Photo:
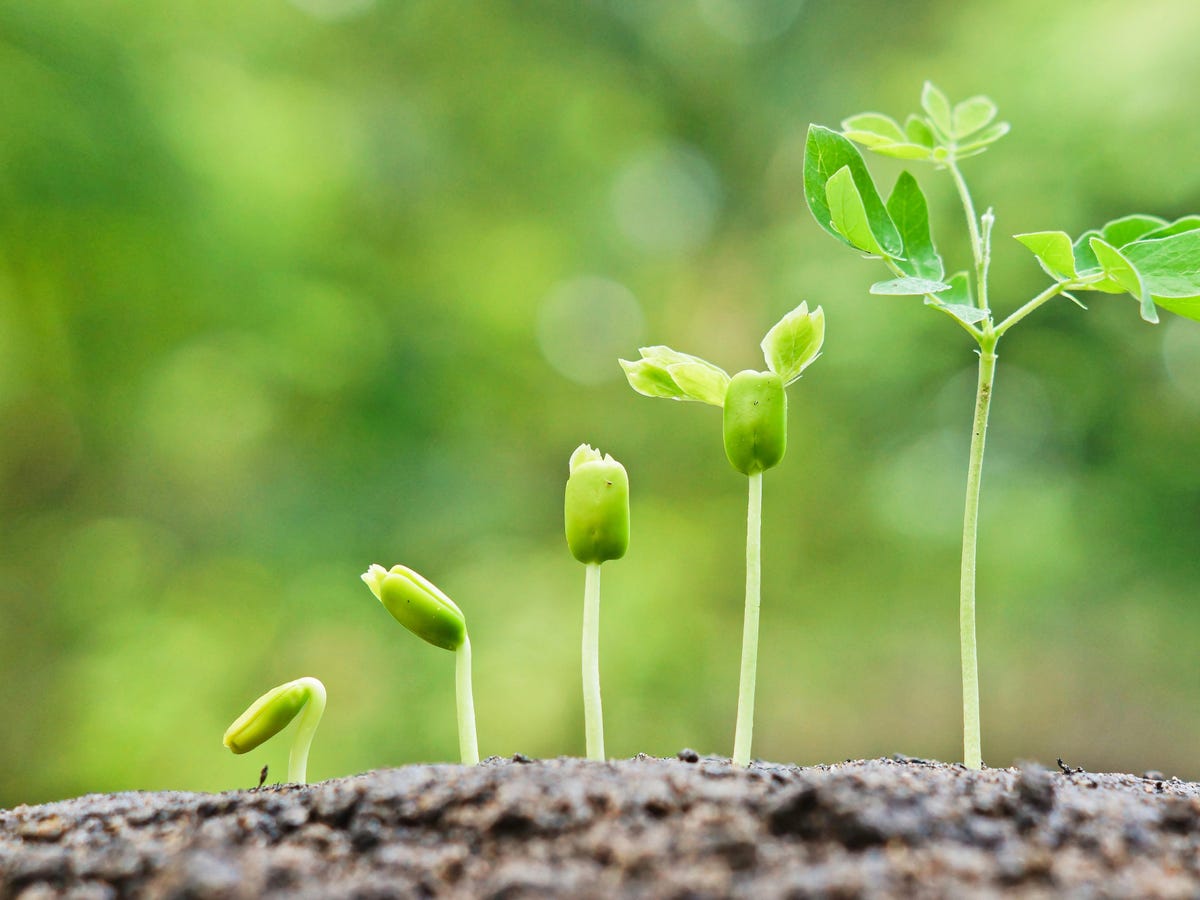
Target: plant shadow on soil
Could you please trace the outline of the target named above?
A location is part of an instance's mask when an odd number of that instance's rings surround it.
[[[138,792],[98,795],[0,812],[0,897],[40,898],[187,897],[685,897],[1022,896],[1193,897],[1200,895],[1200,784],[1161,778],[1027,767],[978,771],[903,756],[805,768],[757,762],[745,770],[686,749],[673,761],[647,757],[601,763],[577,759],[489,758],[479,766],[413,765],[303,786],[289,785],[222,793]]]

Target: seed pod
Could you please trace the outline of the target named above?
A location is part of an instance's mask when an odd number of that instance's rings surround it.
[[[454,652],[462,646],[466,638],[465,618],[456,604],[438,588],[422,576],[407,567],[398,565],[386,572],[382,566],[372,565],[362,577],[375,595],[394,618],[417,636],[434,645]]]
[[[725,397],[723,417],[724,444],[727,456],[732,466],[741,473],[749,475],[771,468],[781,462],[786,449],[786,397],[783,380],[779,375],[769,372],[757,372],[746,370],[733,376]]]
[[[587,564],[622,558],[628,548],[630,523],[628,476],[623,466],[609,455],[601,456],[600,452],[584,443],[572,454],[565,496],[565,524],[567,541],[571,552],[578,561]]]
[[[313,688],[309,685],[316,679],[304,678],[286,683],[271,690],[258,699],[230,725],[224,735],[223,744],[235,754],[246,753],[258,747],[285,728],[300,711],[312,695]]]

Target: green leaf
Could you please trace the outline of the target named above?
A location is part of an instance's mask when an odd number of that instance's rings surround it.
[[[1109,245],[1118,248],[1123,247],[1127,244],[1140,239],[1149,233],[1159,229],[1167,224],[1165,220],[1156,217],[1134,214],[1111,221],[1103,226],[1100,232],[1101,238]]]
[[[1142,235],[1140,239],[1145,240],[1161,238],[1194,230],[1200,229],[1200,216],[1194,215],[1181,218],[1155,231]]]
[[[665,367],[646,359],[631,361],[622,359],[617,360],[625,373],[630,386],[637,392],[645,396],[678,400],[685,400],[685,394],[671,376]]]
[[[952,121],[954,137],[958,139],[966,138],[990,123],[995,117],[997,113],[997,106],[990,98],[981,95],[969,98],[955,105],[952,116]]]
[[[868,253],[882,256],[886,255],[875,238],[872,232],[865,207],[849,168],[845,166],[826,182],[826,193],[833,228],[840,234],[854,247]]]
[[[892,158],[905,159],[930,159],[932,155],[932,149],[921,145],[907,142],[905,143],[897,143],[879,144],[870,148],[875,153]]]
[[[1076,276],[1076,268],[1070,236],[1063,231],[1048,231],[1014,235],[1015,239],[1024,245],[1034,254],[1038,261],[1051,277],[1061,281]]]
[[[836,132],[815,124],[809,129],[805,152],[804,174],[805,196],[810,210],[820,226],[840,240],[850,244],[833,226],[833,221],[825,186],[835,174],[844,168],[849,168],[876,243],[888,256],[899,257],[903,252],[903,245],[899,234],[891,220],[859,152],[852,142]]]
[[[935,141],[933,133],[927,120],[911,114],[905,121],[905,133],[909,142],[930,148],[934,146]]]
[[[786,386],[799,378],[804,369],[816,359],[823,343],[825,330],[824,310],[819,306],[810,313],[806,302],[802,302],[799,306],[787,314],[769,330],[760,344],[769,370],[779,376]]]
[[[921,106],[928,114],[935,128],[946,138],[952,138],[954,133],[953,124],[953,116],[949,102],[945,95],[935,86],[927,80],[924,84],[921,99]]]
[[[973,326],[989,318],[989,313],[972,305],[942,303],[927,298],[925,303],[952,316],[967,325]]]
[[[963,305],[971,307],[975,307],[969,276],[967,272],[961,271],[944,280],[951,286],[948,291],[941,293],[937,299],[946,305]]]
[[[1076,272],[1082,274],[1100,270],[1100,265],[1090,245],[1090,238],[1100,236],[1099,230],[1089,229],[1074,241],[1073,250]]]
[[[1185,298],[1155,298],[1156,303],[1161,307],[1177,315],[1194,320],[1200,321],[1200,296]]]
[[[641,359],[636,361],[618,360],[633,390],[646,396],[678,400],[691,400],[720,406],[725,393],[722,386],[718,401],[714,402],[714,385],[727,385],[729,377],[722,369],[702,359],[662,345],[640,348]]]
[[[684,399],[693,400],[720,407],[723,405],[726,391],[731,377],[718,367],[701,360],[690,360],[668,365],[666,370],[672,379],[684,393]]]
[[[1138,271],[1120,251],[1108,244],[1101,237],[1092,237],[1089,242],[1104,273],[1126,291],[1140,301],[1142,319],[1153,324],[1158,322],[1158,316],[1152,296],[1146,288]]]
[[[842,130],[844,137],[868,147],[873,147],[879,144],[902,143],[907,141],[907,137],[896,121],[883,114],[867,112],[853,116],[842,122]]]
[[[887,210],[901,236],[904,258],[896,260],[897,265],[907,274],[940,282],[944,274],[943,262],[934,245],[931,236],[927,201],[915,178],[906,171],[900,175],[887,202]]]
[[[870,293],[874,295],[901,296],[908,296],[934,294],[950,290],[952,285],[937,280],[910,276],[876,283],[870,286]]]
[[[1010,123],[1005,122],[999,122],[974,135],[968,143],[960,144],[956,152],[957,158],[962,158],[982,152],[988,146],[1008,134],[1011,129]]]
[[[1139,241],[1126,245],[1121,251],[1128,261],[1140,274],[1148,291],[1156,297],[1171,298],[1187,298],[1200,294],[1200,229],[1158,239]]]

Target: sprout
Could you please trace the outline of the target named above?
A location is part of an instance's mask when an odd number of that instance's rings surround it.
[[[476,765],[479,761],[471,678],[471,647],[463,614],[457,605],[442,591],[418,573],[399,564],[390,570],[373,563],[361,577],[376,597],[395,619],[419,637],[435,646],[454,652],[456,656],[456,695],[460,753],[464,765]]]
[[[605,760],[599,669],[599,648],[600,564],[624,556],[629,543],[629,490],[627,472],[618,461],[583,443],[571,455],[565,495],[565,528],[568,545],[575,558],[586,565],[582,648],[584,705],[587,755],[591,760]]]
[[[803,302],[771,328],[761,343],[768,372],[743,371],[731,377],[718,367],[702,359],[662,346],[642,348],[640,361],[619,361],[633,390],[646,396],[702,402],[723,408],[723,432],[726,455],[733,468],[749,478],[746,560],[746,595],[738,709],[732,762],[740,766],[748,766],[752,739],[760,601],[762,473],[782,461],[786,448],[786,389],[818,356],[824,339],[824,315],[820,306],[810,312]]]
[[[234,753],[241,754],[253,750],[281,731],[303,710],[293,741],[289,757],[288,782],[306,785],[306,769],[309,750],[326,705],[326,691],[321,681],[312,677],[303,677],[274,688],[259,698],[229,726],[224,735],[223,744]]]
[[[979,215],[959,162],[982,153],[1010,131],[1008,123],[995,121],[997,106],[982,94],[952,105],[941,89],[926,81],[920,99],[921,110],[901,124],[887,116],[869,111],[842,121],[842,133],[817,125],[810,126],[804,157],[805,199],[818,225],[841,242],[885,264],[891,277],[870,286],[871,295],[917,297],[964,330],[978,346],[978,376],[967,471],[961,546],[959,611],[964,763],[970,769],[982,768],[976,616],[978,529],[984,455],[998,360],[997,344],[1011,328],[1060,295],[1086,309],[1075,293],[1083,291],[1130,295],[1137,302],[1142,320],[1157,324],[1159,307],[1197,321],[1200,315],[1200,216],[1185,216],[1173,222],[1143,213],[1123,216],[1073,238],[1062,230],[1046,230],[1013,235],[1033,256],[1052,283],[1002,318],[992,306],[989,279],[995,216],[990,208]],[[926,162],[950,176],[960,197],[973,264],[970,271],[949,273],[933,239],[926,197],[911,172],[902,172],[885,204],[855,142],[883,156]]]

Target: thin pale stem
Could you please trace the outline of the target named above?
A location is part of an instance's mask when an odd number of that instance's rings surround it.
[[[1002,336],[1007,330],[1030,314],[1038,308],[1064,291],[1077,286],[1074,282],[1063,282],[1052,285],[1005,318],[994,330],[997,337]]]
[[[590,563],[586,565],[582,649],[582,669],[587,755],[589,759],[600,761],[605,760],[599,662],[600,563]]]
[[[749,765],[752,743],[760,610],[761,558],[762,471],[748,476],[749,484],[746,559],[746,590],[739,695],[732,764],[744,767]]]
[[[963,530],[960,587],[960,640],[963,693],[964,762],[969,769],[982,768],[980,723],[978,666],[976,639],[976,566],[980,488],[987,426],[997,358],[994,338],[981,344],[978,383],[967,480]]]
[[[298,680],[308,689],[309,695],[300,717],[289,754],[288,775],[288,782],[302,785],[307,783],[307,761],[312,741],[323,714],[326,704],[326,692],[322,683],[314,678],[307,677]]]
[[[461,760],[464,765],[476,765],[479,761],[479,756],[472,687],[471,647],[469,637],[465,636],[463,643],[456,652],[456,693],[458,726]]]
[[[970,193],[965,181],[955,161],[951,159],[946,165],[954,180],[967,221],[975,267],[976,281],[976,305],[981,309],[988,310],[986,274],[986,255],[984,245],[980,235],[979,225]]]

